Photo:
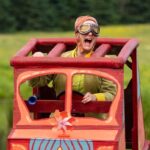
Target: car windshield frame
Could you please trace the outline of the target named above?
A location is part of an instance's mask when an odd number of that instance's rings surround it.
[[[65,111],[70,114],[72,102],[71,103],[72,95],[72,79],[73,75],[78,74],[89,74],[96,75],[102,77],[104,77],[109,80],[109,79],[113,81],[117,86],[117,90],[116,95],[112,103],[109,111],[109,115],[107,119],[105,120],[89,117],[82,117],[77,119],[81,121],[79,121],[78,126],[90,125],[89,124],[91,121],[93,125],[117,125],[120,123],[119,122],[116,117],[117,115],[118,108],[120,103],[119,102],[121,98],[121,92],[122,88],[121,85],[117,79],[113,76],[109,74],[104,71],[96,70],[97,69],[81,68],[63,68],[65,69],[57,68],[49,68],[51,69],[45,68],[39,69],[33,69],[26,71],[27,70],[22,70],[18,75],[16,81],[16,98],[19,108],[20,115],[20,119],[17,125],[41,125],[48,125],[48,122],[50,122],[51,118],[35,120],[31,119],[29,112],[22,99],[20,95],[20,86],[23,82],[32,78],[35,77],[48,74],[62,74],[66,75],[67,80],[66,87],[66,91],[65,108],[64,112]]]

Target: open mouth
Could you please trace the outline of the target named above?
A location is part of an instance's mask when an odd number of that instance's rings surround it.
[[[88,44],[90,44],[92,41],[92,39],[85,39],[84,42]]]

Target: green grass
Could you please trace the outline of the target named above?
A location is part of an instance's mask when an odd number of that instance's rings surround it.
[[[15,55],[18,50],[23,46],[32,38],[36,38],[59,37],[74,37],[74,33],[70,31],[71,32],[58,32],[60,33],[54,32],[25,32],[9,34],[0,34],[0,125],[0,149],[5,149],[5,144],[2,144],[3,142],[5,143],[6,137],[10,128],[12,108],[13,92],[13,70],[9,63],[11,58]],[[149,101],[150,94],[149,89],[150,91],[150,67],[149,63],[150,59],[150,41],[149,43],[150,35],[150,24],[143,24],[139,25],[129,25],[125,26],[123,25],[111,26],[101,27],[101,37],[118,38],[136,38],[140,41],[140,45],[138,49],[138,59],[140,72],[141,82],[141,89],[144,113],[145,129],[147,133],[147,136],[150,140],[150,121],[149,117],[150,113],[150,99]]]

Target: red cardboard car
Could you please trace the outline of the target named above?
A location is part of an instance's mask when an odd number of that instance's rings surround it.
[[[145,137],[142,106],[137,58],[137,53],[138,41],[135,39],[120,39],[98,38],[95,52],[94,53],[91,58],[65,58],[59,57],[62,52],[75,48],[76,42],[74,38],[50,38],[46,39],[31,39],[11,60],[11,64],[14,69],[14,91],[13,126],[7,140],[7,149],[10,150],[86,150],[123,150],[127,149],[140,150],[146,150],[150,149],[150,142]],[[81,95],[72,91],[72,79],[75,74],[90,74],[111,80],[117,86],[117,91],[113,101],[96,102],[92,102],[85,104],[81,104],[82,95]],[[33,95],[38,95],[38,99],[31,99],[31,104],[21,96],[20,88],[22,84],[30,79],[51,74],[63,74],[66,78],[66,87],[64,93],[58,97],[55,96],[55,92],[53,88],[46,87],[33,88]],[[126,66],[129,70],[131,77],[126,82],[126,86],[125,88],[124,77],[125,76],[124,69]],[[38,50],[48,54],[44,57],[32,57],[31,55]],[[86,113],[106,114],[106,118],[85,116]]]

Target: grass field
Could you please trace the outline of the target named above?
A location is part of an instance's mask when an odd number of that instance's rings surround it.
[[[10,59],[29,39],[33,38],[60,37],[74,37],[74,33],[72,32],[61,32],[57,33],[51,32],[52,33],[40,32],[20,32],[22,33],[4,34],[0,34],[0,149],[3,150],[5,149],[5,145],[6,137],[11,126],[12,111],[13,89],[13,71],[9,64]],[[150,59],[150,24],[146,24],[144,25],[132,25],[122,26],[124,25],[112,26],[102,27],[100,36],[102,37],[106,37],[113,38],[111,37],[124,38],[129,38],[133,37],[138,39],[140,41],[140,45],[138,49],[138,58],[140,71],[141,83],[141,90],[143,102],[144,116],[145,126],[145,130],[147,134],[147,138],[149,138],[150,139],[150,105],[150,67],[149,63]]]

